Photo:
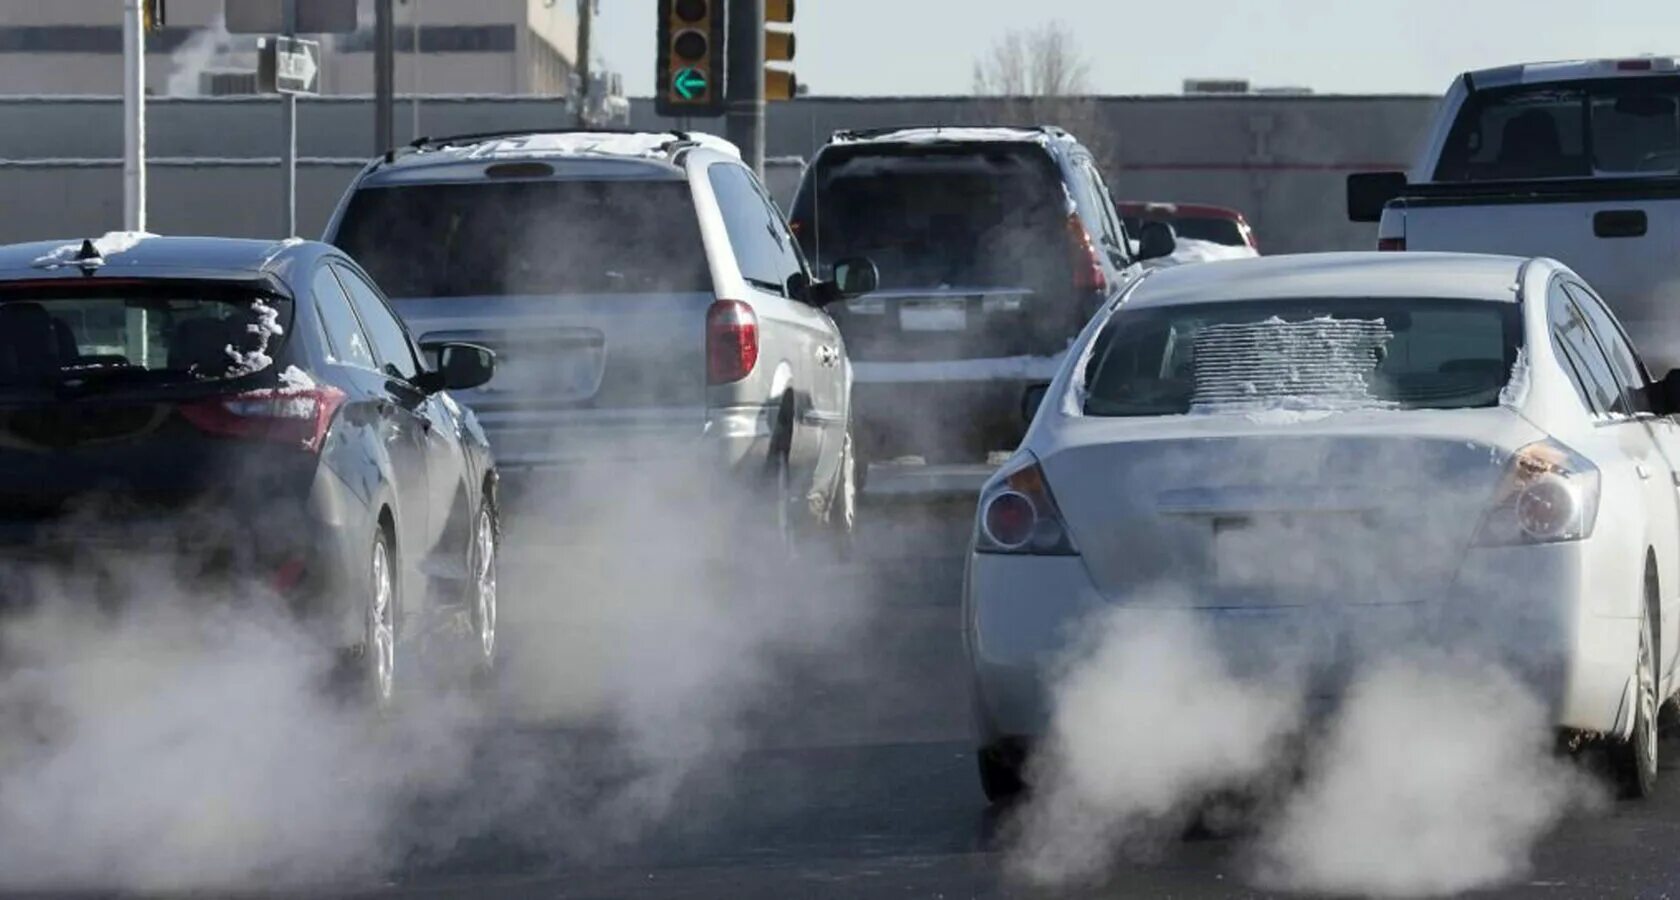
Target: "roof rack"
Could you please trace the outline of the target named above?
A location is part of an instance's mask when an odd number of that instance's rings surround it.
[[[421,136],[402,147],[389,149],[383,156],[386,163],[394,162],[397,157],[410,153],[447,146],[457,146],[497,139],[515,138],[539,135],[598,134],[672,134],[675,139],[672,143],[694,143],[693,139],[687,132],[674,130],[621,129],[614,128],[543,128],[502,130],[438,136]]]

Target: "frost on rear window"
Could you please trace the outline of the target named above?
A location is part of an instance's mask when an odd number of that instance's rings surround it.
[[[1499,405],[1513,409],[1520,408],[1527,399],[1530,381],[1530,366],[1525,348],[1519,348],[1515,362],[1511,368],[1509,379],[1499,395]]]
[[[259,300],[252,300],[249,310],[256,320],[246,325],[246,331],[255,337],[255,346],[247,350],[242,350],[229,343],[225,350],[233,364],[226,373],[226,377],[238,377],[264,370],[273,365],[273,360],[268,351],[273,339],[283,334],[284,330],[279,321],[280,314],[278,309]]]
[[[1192,351],[1194,391],[1190,403],[1192,413],[1252,412],[1272,410],[1329,410],[1390,407],[1394,405],[1373,395],[1370,382],[1394,335],[1381,320],[1319,318],[1292,323],[1276,316],[1257,322],[1217,324],[1203,328],[1194,334]]]

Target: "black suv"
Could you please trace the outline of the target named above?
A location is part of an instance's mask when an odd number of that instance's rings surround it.
[[[880,290],[830,308],[854,361],[854,430],[861,460],[920,454],[929,461],[982,462],[992,452],[1013,449],[1023,433],[1022,398],[1026,386],[1050,380],[1065,349],[1094,311],[1135,273],[1129,242],[1090,152],[1061,128],[918,127],[836,133],[816,156],[803,177],[793,208],[792,227],[819,273],[840,259],[866,255],[879,266]]]
[[[339,650],[346,685],[382,705],[393,696],[399,630],[425,633],[426,618],[473,621],[469,651],[481,671],[495,659],[496,472],[485,436],[473,415],[446,392],[478,386],[492,377],[493,355],[471,344],[446,345],[440,369],[425,367],[400,320],[361,268],[333,247],[313,242],[156,237],[116,232],[98,240],[0,246],[0,571],[14,583],[0,585],[0,608],[29,601],[38,586],[27,574],[68,572],[108,583],[123,597],[157,591],[133,574],[167,561],[171,586],[192,590],[233,580],[245,590],[225,592],[229,602],[250,593],[290,607],[327,650]]]

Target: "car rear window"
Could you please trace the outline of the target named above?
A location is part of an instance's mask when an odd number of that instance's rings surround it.
[[[711,279],[692,198],[687,182],[636,180],[602,181],[552,180],[486,183],[405,185],[359,189],[351,200],[333,241],[366,269],[387,295],[395,298],[567,294],[614,294],[710,292]]]
[[[289,300],[236,288],[194,285],[115,285],[95,281],[12,288],[0,284],[0,388],[39,387],[74,381],[102,380],[120,384],[153,385],[240,377],[270,368],[283,345],[293,309]]]
[[[1098,336],[1086,369],[1084,411],[1092,416],[1160,416],[1264,409],[1413,408],[1449,409],[1496,405],[1511,376],[1522,341],[1518,304],[1470,300],[1347,298],[1330,300],[1274,300],[1144,308],[1117,312]]]
[[[1436,173],[1437,182],[1488,181],[1605,176],[1668,175],[1680,173],[1680,79],[1641,77],[1535,85],[1479,91],[1466,100],[1450,133]]]
[[[1051,159],[1039,146],[997,146],[984,147],[866,147],[831,149],[823,154],[803,186],[795,206],[794,223],[806,256],[825,274],[836,259],[865,256],[876,263],[884,289],[948,286],[1026,287],[1041,290],[1058,287],[1065,293],[1069,279],[1068,223],[1070,198]]]

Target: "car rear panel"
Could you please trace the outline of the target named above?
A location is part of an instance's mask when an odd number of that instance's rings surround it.
[[[1070,443],[1045,455],[1043,468],[1093,581],[1102,594],[1148,605],[1248,608],[1319,604],[1378,604],[1416,602],[1447,586],[1471,543],[1502,476],[1511,450],[1541,436],[1533,427],[1508,410],[1480,410],[1347,413],[1316,424],[1264,424],[1241,415],[1192,416],[1151,420],[1082,420],[1070,428]]]

